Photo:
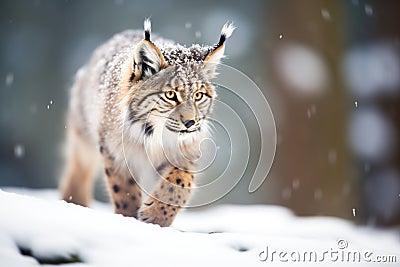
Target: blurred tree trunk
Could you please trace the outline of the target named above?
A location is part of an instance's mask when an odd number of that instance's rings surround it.
[[[275,1],[267,8],[266,24],[269,31],[264,33],[267,39],[267,48],[266,59],[268,66],[268,75],[275,87],[275,93],[278,97],[280,105],[279,109],[283,114],[276,114],[278,138],[278,147],[272,172],[277,175],[272,177],[272,183],[276,186],[270,187],[268,194],[275,195],[274,203],[286,206],[294,210],[298,215],[332,215],[347,218],[353,218],[353,208],[359,212],[361,208],[358,204],[359,188],[358,175],[351,168],[351,159],[347,146],[347,116],[349,105],[355,104],[348,97],[340,76],[340,66],[344,48],[345,36],[345,23],[339,1]],[[329,83],[323,94],[319,96],[307,96],[293,90],[279,74],[276,66],[275,55],[287,44],[297,44],[307,47],[318,54],[326,65],[330,76]]]

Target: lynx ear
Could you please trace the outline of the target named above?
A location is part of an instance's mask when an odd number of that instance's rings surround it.
[[[160,50],[156,47],[154,43],[150,41],[151,23],[149,19],[144,20],[144,26],[145,38],[135,46],[134,52],[133,61],[134,77],[135,81],[142,79],[146,79],[151,76],[155,74],[167,66],[167,64]]]
[[[221,35],[219,41],[214,47],[214,48],[206,57],[203,64],[204,68],[208,75],[212,78],[216,75],[216,69],[221,60],[224,56],[225,44],[224,46],[225,41],[229,38],[235,29],[236,27],[231,23],[226,23],[223,27],[221,31]]]

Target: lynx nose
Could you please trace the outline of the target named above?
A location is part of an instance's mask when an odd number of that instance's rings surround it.
[[[187,120],[184,122],[184,126],[187,128],[189,128],[195,124],[195,121],[193,120]]]

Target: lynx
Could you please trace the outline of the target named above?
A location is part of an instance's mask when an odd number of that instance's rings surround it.
[[[144,222],[169,226],[179,211],[188,204],[190,194],[194,184],[194,178],[200,142],[209,134],[209,120],[216,94],[215,89],[211,81],[216,76],[216,67],[224,55],[225,43],[235,28],[232,24],[224,24],[218,43],[213,46],[194,45],[185,47],[166,39],[151,35],[151,23],[147,18],[144,23],[144,31],[130,30],[117,34],[104,44],[95,50],[89,62],[78,71],[71,93],[67,123],[67,158],[60,188],[64,201],[87,206],[91,197],[93,179],[99,166],[103,167],[111,199],[116,213],[137,218]],[[140,179],[147,179],[157,181],[151,192],[142,188]],[[142,192],[145,199],[142,204]]]

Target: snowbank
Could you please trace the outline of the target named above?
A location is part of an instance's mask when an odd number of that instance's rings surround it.
[[[64,263],[58,266],[202,266],[206,265],[211,266],[308,266],[316,261],[319,266],[398,266],[400,261],[400,247],[399,234],[394,230],[380,230],[354,226],[350,223],[340,219],[323,217],[305,218],[294,217],[287,209],[271,206],[225,206],[181,212],[171,228],[161,228],[155,225],[146,224],[112,213],[109,206],[95,203],[92,208],[85,208],[56,200],[56,191],[42,191],[6,189],[18,193],[11,193],[0,190],[0,267],[27,266],[38,266],[42,263]]]

